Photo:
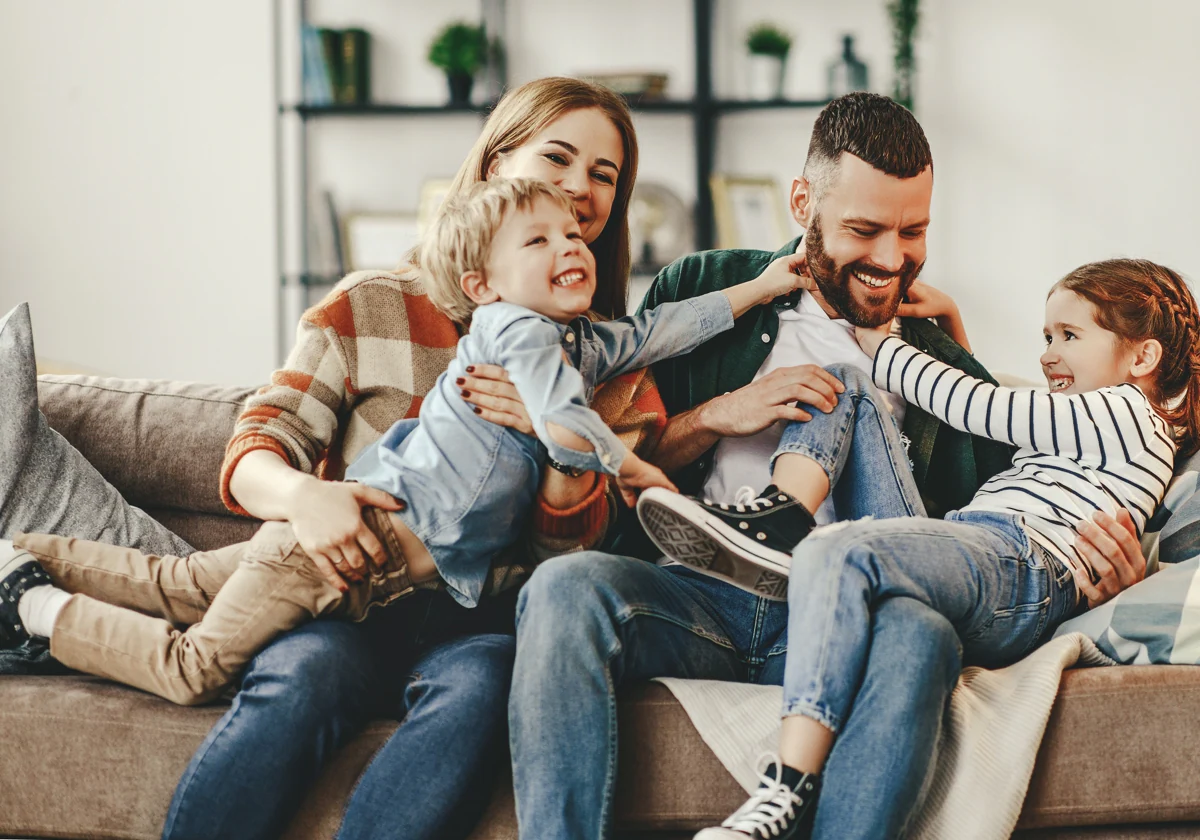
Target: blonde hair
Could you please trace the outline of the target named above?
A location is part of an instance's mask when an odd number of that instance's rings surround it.
[[[548,77],[529,82],[507,93],[491,113],[480,135],[453,181],[447,195],[447,202],[472,185],[488,180],[488,171],[498,159],[527,143],[552,123],[569,112],[592,108],[598,109],[609,119],[623,139],[624,164],[619,173],[610,217],[599,237],[588,246],[595,257],[597,285],[592,310],[607,319],[626,315],[629,277],[631,263],[628,209],[638,166],[638,146],[630,112],[623,98],[609,89],[581,80],[562,77]],[[418,248],[406,258],[412,266],[420,267]]]
[[[552,201],[574,220],[574,206],[568,194],[556,186],[531,178],[494,178],[466,186],[444,202],[421,243],[419,256],[422,278],[431,302],[456,323],[467,324],[477,305],[462,289],[461,280],[463,274],[470,271],[484,271],[491,252],[494,236],[507,216],[513,211],[530,209],[537,201],[544,199]]]

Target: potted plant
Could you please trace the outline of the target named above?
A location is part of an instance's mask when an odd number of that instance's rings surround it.
[[[461,20],[448,24],[429,45],[428,61],[446,73],[450,96],[449,105],[461,107],[469,103],[475,74],[485,64],[487,53],[487,41],[483,27],[470,24]]]
[[[792,36],[770,23],[760,23],[749,30],[746,37],[746,44],[749,54],[749,86],[751,98],[763,100],[783,98],[783,87],[786,62],[792,43]]]

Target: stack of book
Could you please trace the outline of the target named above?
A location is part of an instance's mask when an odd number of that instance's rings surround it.
[[[305,26],[302,35],[303,96],[306,105],[366,105],[370,100],[369,32],[356,28],[341,30]]]

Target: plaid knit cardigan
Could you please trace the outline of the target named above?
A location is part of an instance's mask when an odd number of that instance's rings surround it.
[[[297,341],[283,368],[274,373],[269,384],[249,399],[227,448],[220,479],[222,499],[231,510],[248,515],[229,492],[229,480],[243,455],[259,449],[273,451],[297,470],[334,480],[342,479],[347,464],[399,419],[417,417],[423,399],[454,356],[460,329],[431,304],[416,272],[399,274],[362,270],[348,275],[320,302],[305,313],[299,325]],[[650,372],[638,371],[610,381],[598,389],[592,406],[628,447],[643,454],[654,447],[666,423],[666,413]],[[570,510],[555,510],[540,500],[534,512],[530,543],[535,560],[599,543],[616,513],[616,497],[608,483],[599,481],[591,494]]]

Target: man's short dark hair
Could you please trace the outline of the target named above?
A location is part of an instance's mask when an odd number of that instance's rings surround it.
[[[835,99],[821,111],[814,126],[804,172],[817,201],[824,194],[836,175],[842,153],[852,154],[883,173],[901,178],[913,178],[932,165],[932,156],[926,136],[913,114],[894,100],[878,94],[856,92]]]

